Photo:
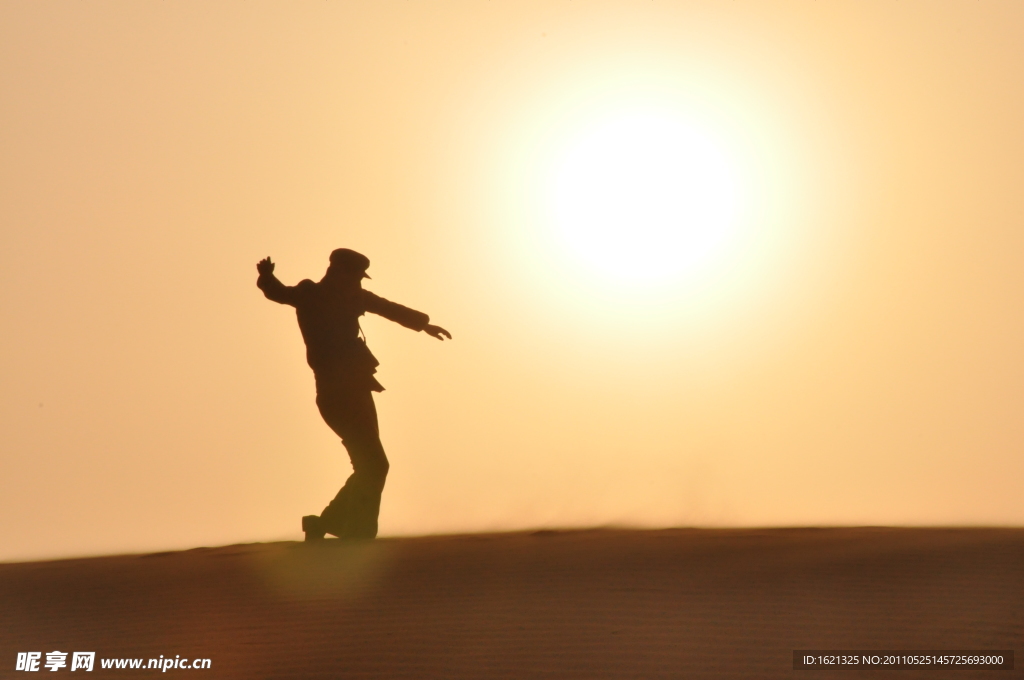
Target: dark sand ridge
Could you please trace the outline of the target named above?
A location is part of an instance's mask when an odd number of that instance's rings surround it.
[[[903,670],[793,671],[793,649],[1015,649],[1019,658],[1024,648],[1024,529],[941,529],[839,528],[742,530],[589,530],[386,539],[360,545],[331,541],[316,545],[289,542],[204,548],[181,552],[0,565],[0,677],[26,677],[13,671],[18,651],[67,651],[96,651],[98,658],[180,656],[212,658],[211,670],[168,670],[170,674],[201,678],[710,678],[1012,678],[1023,671],[948,669]],[[93,676],[150,677],[155,670],[101,671],[98,660]]]

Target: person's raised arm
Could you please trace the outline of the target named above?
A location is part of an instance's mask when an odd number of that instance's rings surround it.
[[[428,315],[380,297],[368,291],[364,291],[367,311],[377,314],[413,330],[425,332],[439,340],[453,338],[448,331],[438,326],[430,324]]]
[[[276,267],[269,256],[257,263],[257,270],[259,274],[257,281],[257,285],[268,299],[283,304],[295,305],[295,287],[289,287],[280,282],[274,274],[274,267]]]

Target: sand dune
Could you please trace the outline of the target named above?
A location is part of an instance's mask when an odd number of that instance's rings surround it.
[[[1021,671],[951,669],[895,670],[793,670],[793,649],[1017,649],[1024,649],[1024,529],[843,528],[770,530],[590,530],[386,539],[364,544],[284,542],[195,549],[181,552],[0,565],[0,631],[3,641],[2,677],[24,677],[13,670],[18,651],[65,651],[95,651],[98,658],[211,658],[210,670],[168,669],[168,674],[212,678],[823,678],[1018,678]],[[98,660],[93,676],[151,676],[155,670],[102,670]]]

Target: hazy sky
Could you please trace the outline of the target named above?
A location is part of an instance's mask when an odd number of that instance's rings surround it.
[[[391,468],[380,519],[382,535],[590,525],[1022,524],[1024,510],[1024,4],[1017,2],[371,2],[7,2],[0,5],[0,560],[136,551],[301,537],[299,518],[320,511],[350,471],[343,447],[321,420],[293,311],[265,300],[255,286],[255,262],[270,254],[284,283],[323,276],[330,250],[347,246],[369,255],[375,293],[426,312],[455,336],[444,344],[376,317],[363,323],[387,390],[376,400]],[[707,249],[644,228],[703,202],[714,215]],[[615,155],[639,138],[654,144],[653,159]],[[656,186],[663,176],[676,181],[665,208]]]

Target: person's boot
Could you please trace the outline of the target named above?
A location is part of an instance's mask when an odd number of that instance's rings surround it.
[[[305,534],[305,542],[323,540],[326,532],[322,526],[321,519],[318,515],[311,515],[302,517],[302,528]]]

